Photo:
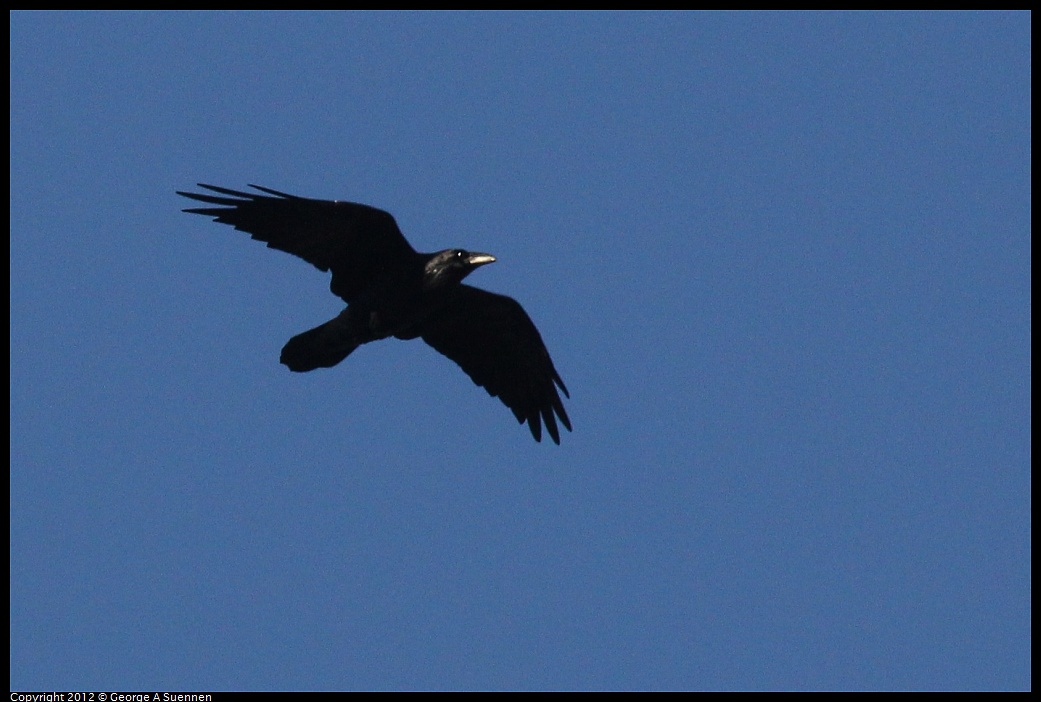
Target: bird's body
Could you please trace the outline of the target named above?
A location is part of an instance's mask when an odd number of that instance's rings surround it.
[[[295,255],[332,274],[330,289],[349,305],[335,318],[292,338],[283,349],[280,361],[293,371],[302,372],[336,365],[360,345],[389,337],[411,339],[419,337],[456,363],[479,385],[503,401],[521,423],[527,422],[535,439],[540,441],[543,422],[553,441],[559,444],[558,419],[570,431],[572,427],[556,388],[569,395],[533,322],[516,300],[462,284],[462,280],[477,267],[496,261],[491,255],[451,249],[429,254],[416,252],[403,236],[391,214],[362,204],[303,198],[252,185],[265,196],[199,184],[219,195],[179,192],[183,196],[220,207],[192,208],[184,211],[214,217],[217,222],[229,224],[272,247]]]

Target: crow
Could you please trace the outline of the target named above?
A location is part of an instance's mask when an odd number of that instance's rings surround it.
[[[556,388],[570,397],[532,320],[517,300],[463,284],[462,280],[479,267],[496,261],[495,256],[453,248],[434,253],[418,253],[407,241],[390,213],[370,206],[349,202],[305,198],[250,184],[262,195],[199,183],[200,187],[219,195],[176,191],[180,195],[217,207],[188,208],[182,211],[212,217],[216,222],[228,224],[275,249],[295,255],[324,272],[332,272],[330,291],[348,304],[334,319],[291,338],[281,351],[280,362],[299,373],[337,365],[360,345],[389,337],[407,340],[418,337],[460,366],[476,385],[484,387],[492,397],[499,397],[521,424],[527,422],[535,441],[541,441],[543,422],[554,443],[560,444],[557,420],[571,432],[572,426]]]

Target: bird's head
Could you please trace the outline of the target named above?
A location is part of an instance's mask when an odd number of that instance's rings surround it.
[[[478,267],[496,261],[495,257],[489,254],[473,252],[460,249],[448,249],[435,254],[427,261],[424,271],[424,286],[428,289],[434,289],[457,284]]]

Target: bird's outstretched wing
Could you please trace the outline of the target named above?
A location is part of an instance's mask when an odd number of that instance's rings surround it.
[[[200,183],[201,187],[221,195],[177,191],[180,195],[218,207],[192,208],[183,211],[212,217],[218,222],[231,225],[273,248],[298,256],[323,271],[332,271],[331,291],[349,303],[369,287],[375,278],[409,264],[416,253],[400,231],[392,215],[382,210],[357,203],[321,200],[299,197],[255,185],[249,186],[265,194],[248,193]]]
[[[557,419],[571,432],[572,427],[558,392],[557,387],[569,398],[568,392],[557,372],[537,328],[519,303],[511,298],[461,284],[452,293],[449,301],[420,325],[419,333],[425,342],[458,364],[476,384],[485,388],[491,396],[500,398],[522,424],[528,422],[531,433],[537,441],[541,440],[543,422],[554,443],[560,443]]]

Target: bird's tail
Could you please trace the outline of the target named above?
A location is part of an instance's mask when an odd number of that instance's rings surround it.
[[[280,362],[295,372],[305,372],[324,367],[332,367],[339,363],[359,346],[341,319],[337,317],[319,326],[291,338],[283,348],[281,353]]]

